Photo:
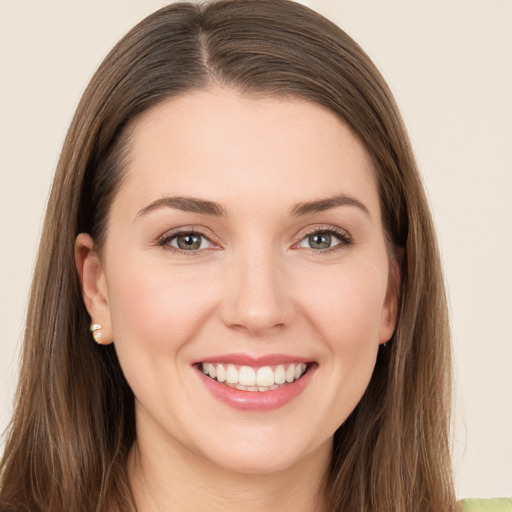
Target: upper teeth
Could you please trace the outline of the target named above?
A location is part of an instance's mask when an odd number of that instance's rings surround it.
[[[202,369],[203,373],[220,382],[230,384],[234,386],[238,385],[250,388],[268,388],[286,383],[291,383],[301,377],[306,372],[307,364],[301,363],[272,366],[264,366],[257,369],[249,366],[237,366],[233,364],[226,364],[202,363]]]

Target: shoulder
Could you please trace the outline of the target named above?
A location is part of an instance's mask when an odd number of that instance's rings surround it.
[[[462,512],[512,512],[512,498],[496,498],[494,499],[470,499],[462,500]]]

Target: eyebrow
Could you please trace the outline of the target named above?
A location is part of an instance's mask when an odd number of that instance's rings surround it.
[[[341,206],[345,206],[347,205],[356,207],[363,211],[367,216],[371,218],[368,208],[359,200],[349,195],[341,193],[327,198],[311,201],[300,203],[294,206],[292,210],[292,215],[297,216],[303,216],[325,211],[331,209]]]
[[[218,217],[222,217],[227,215],[226,209],[217,203],[199,198],[179,196],[174,196],[172,197],[165,197],[157,200],[142,209],[137,213],[136,218],[147,214],[155,210],[166,207],[181,210],[181,211],[197,213]]]
[[[143,208],[137,213],[136,218],[147,214],[161,208],[171,208],[183,211],[208,215],[218,217],[223,217],[227,216],[227,211],[225,207],[215,202],[199,198],[184,196],[173,196],[159,199],[151,203],[147,206]],[[349,195],[341,193],[327,198],[299,203],[292,208],[291,214],[299,217],[321,212],[341,206],[355,206],[364,212],[367,216],[371,218],[368,208],[359,200]]]

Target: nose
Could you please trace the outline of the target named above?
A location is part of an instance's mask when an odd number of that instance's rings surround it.
[[[270,250],[262,253],[247,255],[247,253],[239,255],[235,263],[226,270],[226,287],[221,312],[223,323],[233,329],[244,331],[254,336],[261,336],[283,328],[290,324],[294,316],[294,308],[288,284],[289,279],[283,263]]]

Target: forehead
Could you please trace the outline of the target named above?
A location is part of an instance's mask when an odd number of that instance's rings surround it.
[[[285,97],[253,98],[221,87],[191,92],[165,101],[152,108],[134,123],[131,132],[124,190],[128,188],[139,202],[153,200],[166,194],[199,196],[223,202],[236,201],[242,198],[261,206],[319,198],[337,193],[356,193],[372,207],[378,207],[377,187],[371,159],[362,144],[342,120],[323,106],[297,98]]]

